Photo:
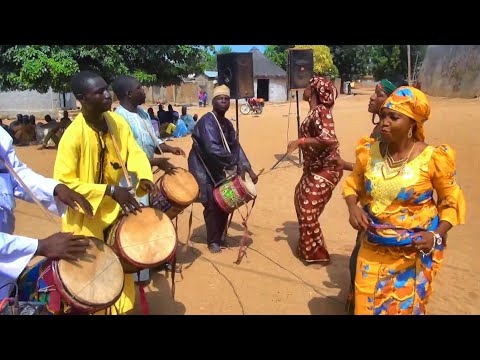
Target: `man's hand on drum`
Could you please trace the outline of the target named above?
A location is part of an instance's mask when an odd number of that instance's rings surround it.
[[[46,238],[39,240],[37,250],[35,254],[49,258],[58,258],[62,259],[75,260],[84,254],[89,246],[89,239],[81,235],[73,235],[73,233],[56,233]]]
[[[154,195],[158,195],[158,190],[155,184],[149,180],[145,179],[141,179],[139,182],[139,187],[144,191],[150,194]]]
[[[258,181],[258,176],[254,173],[252,169],[248,169],[250,170],[248,171],[253,183],[256,184]]]
[[[68,206],[72,208],[77,211],[79,210],[77,204],[81,207],[86,215],[93,218],[93,207],[85,197],[78,193],[72,190],[63,184],[58,184],[54,189],[54,195],[58,197],[58,199]]]
[[[118,186],[113,186],[113,192],[108,194],[120,205],[124,214],[127,215],[131,212],[135,215],[137,214],[137,211],[142,212],[140,204],[137,201],[130,191],[132,190],[132,186],[127,188]],[[140,183],[144,180],[141,180],[140,182]]]
[[[174,165],[170,163],[168,158],[155,158],[151,160],[150,159],[151,166],[156,166],[163,171],[168,174],[173,174],[174,172]]]
[[[239,164],[237,167],[238,174],[240,175],[243,180],[245,180],[245,174],[247,173],[250,175],[250,179],[251,177],[253,183],[256,184],[258,180],[258,176],[255,174],[251,168],[248,168],[248,169],[243,166]]]

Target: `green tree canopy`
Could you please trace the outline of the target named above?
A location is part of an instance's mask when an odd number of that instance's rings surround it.
[[[72,75],[81,70],[92,70],[98,72],[107,82],[111,82],[118,75],[132,75],[138,78],[143,85],[163,85],[180,84],[181,78],[193,73],[198,73],[204,71],[204,62],[208,49],[213,50],[212,46],[202,45],[74,45],[0,45],[0,90],[35,90],[42,93],[47,92],[50,87],[57,92],[64,92],[69,91],[69,82]]]
[[[288,61],[288,49],[293,47],[296,45],[267,45],[264,52],[264,55],[273,62],[277,64],[278,66],[287,71]]]
[[[313,56],[314,60],[313,69],[315,74],[324,75],[329,75],[332,77],[336,77],[339,75],[338,70],[334,64],[332,55],[329,48],[324,45],[295,45],[295,49],[313,49]]]

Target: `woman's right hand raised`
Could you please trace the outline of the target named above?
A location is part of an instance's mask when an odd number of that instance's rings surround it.
[[[369,224],[369,219],[367,214],[362,208],[357,205],[352,205],[349,209],[349,221],[352,227],[357,230],[366,230]]]

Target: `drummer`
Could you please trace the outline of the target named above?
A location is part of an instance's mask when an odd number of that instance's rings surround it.
[[[83,236],[76,236],[69,233],[56,233],[42,240],[17,235],[13,235],[15,222],[14,212],[15,204],[14,196],[30,202],[33,201],[25,190],[9,172],[4,164],[0,161],[0,293],[0,301],[4,298],[8,297],[10,288],[8,284],[16,282],[17,278],[27,265],[33,256],[37,255],[52,258],[59,258],[74,259],[86,252],[88,241]],[[26,165],[20,161],[16,154],[11,136],[2,128],[0,128],[0,157],[11,166],[18,176],[47,209],[61,216],[66,210],[66,205],[76,208],[81,207],[86,214],[92,215],[92,206],[83,196],[57,181],[42,176],[34,172]]]
[[[173,167],[166,158],[154,158],[154,152],[159,153],[158,145],[163,152],[186,156],[184,151],[177,147],[169,146],[160,139],[155,136],[155,132],[151,122],[149,114],[145,111],[141,105],[145,103],[146,97],[143,87],[135,77],[129,76],[119,76],[112,82],[112,88],[120,103],[115,112],[123,117],[130,126],[135,139],[147,156],[152,167],[155,166],[166,172]],[[134,280],[149,281],[149,270],[145,269],[140,272],[140,279]],[[137,197],[138,202],[146,206],[150,206],[148,194],[142,197]],[[136,187],[137,181],[135,174],[131,173],[130,176],[132,181],[132,185]],[[122,186],[126,186],[126,179],[122,178]]]
[[[104,232],[118,217],[122,211],[126,214],[141,212],[140,205],[128,188],[119,186],[123,173],[122,161],[130,172],[135,173],[139,183],[134,189],[138,197],[150,193],[156,193],[156,185],[152,182],[153,176],[148,158],[134,139],[132,132],[126,121],[119,115],[110,111],[112,100],[107,84],[101,76],[91,71],[82,71],[72,76],[71,89],[75,96],[82,106],[81,112],[66,130],[60,142],[54,169],[54,177],[71,188],[84,195],[93,206],[93,217],[88,217],[81,213],[67,212],[62,222],[63,230],[104,240]],[[126,273],[123,293],[115,305],[110,309],[112,313],[121,314],[133,309],[135,300],[135,291],[133,277]],[[121,159],[117,154],[118,149]]]
[[[225,244],[222,237],[227,224],[228,216],[216,203],[213,196],[214,185],[201,160],[202,159],[216,184],[226,179],[227,173],[238,174],[245,180],[245,173],[249,174],[253,182],[257,183],[258,177],[254,172],[240,144],[232,123],[225,116],[230,106],[230,89],[224,85],[214,88],[212,103],[213,111],[207,113],[200,118],[192,132],[193,144],[188,158],[189,170],[195,177],[200,187],[200,194],[199,198],[204,207],[204,215],[207,231],[207,241],[209,250],[213,253],[219,253]],[[220,126],[229,148],[231,152],[225,149],[220,131]]]

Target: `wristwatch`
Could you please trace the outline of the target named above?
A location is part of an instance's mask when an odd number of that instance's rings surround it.
[[[438,246],[442,245],[443,239],[438,233],[434,231],[429,231],[433,234],[434,238],[434,244]]]

